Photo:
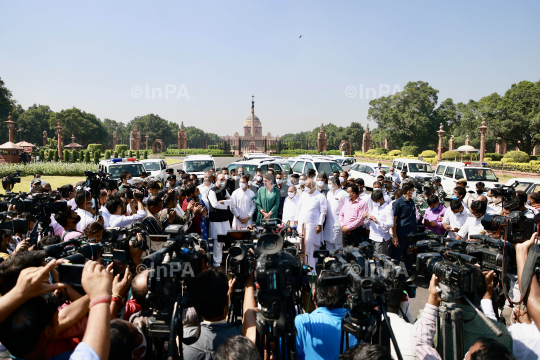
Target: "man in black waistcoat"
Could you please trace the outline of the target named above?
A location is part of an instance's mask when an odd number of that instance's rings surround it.
[[[223,173],[217,175],[215,187],[210,190],[208,194],[208,200],[210,205],[209,214],[209,238],[214,239],[214,247],[213,252],[214,266],[219,267],[222,261],[222,251],[223,243],[217,243],[217,234],[226,234],[231,228],[229,221],[229,207],[231,204],[230,196],[226,188],[227,182]]]

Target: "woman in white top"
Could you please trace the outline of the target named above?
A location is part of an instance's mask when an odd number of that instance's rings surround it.
[[[326,223],[323,232],[323,238],[326,244],[326,249],[330,251],[340,249],[342,248],[342,232],[339,220],[339,215],[342,207],[348,198],[348,193],[341,189],[338,179],[330,178],[328,181],[328,185],[329,189],[327,195],[327,210]]]
[[[231,196],[233,203],[231,207],[231,212],[233,213],[234,217],[232,224],[232,229],[238,229],[241,227],[246,227],[253,224],[252,220],[253,214],[256,210],[256,205],[253,200],[255,193],[248,188],[249,177],[246,174],[239,178],[239,188],[234,191]]]

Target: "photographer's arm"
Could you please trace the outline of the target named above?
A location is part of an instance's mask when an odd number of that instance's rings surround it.
[[[90,300],[87,295],[85,295],[60,310],[58,315],[59,329],[59,333],[69,329],[73,326],[88,313]]]
[[[22,270],[17,280],[15,287],[6,294],[0,298],[0,323],[6,319],[9,315],[23,303],[36,296],[59,289],[63,288],[66,286],[60,283],[54,284],[50,284],[46,281],[49,277],[49,272],[56,266],[62,262],[57,260],[52,260],[44,267],[33,267]]]
[[[254,295],[254,285],[251,276],[248,276],[246,282],[246,287],[244,295],[243,313],[242,330],[242,335],[248,337],[255,345],[256,339],[256,313],[258,310]]]
[[[441,357],[433,346],[433,340],[436,329],[436,324],[438,313],[438,306],[440,302],[440,297],[436,288],[438,284],[438,280],[436,276],[432,274],[429,290],[429,296],[421,317],[414,325],[414,334],[416,345],[416,359],[441,359]]]
[[[538,329],[540,330],[540,287],[536,275],[533,275],[528,292],[528,296],[525,297],[524,302],[527,307],[529,314],[534,321]],[[516,250],[516,259],[519,285],[521,294],[523,294],[523,290],[521,286],[522,275],[530,247],[534,244],[538,237],[538,233],[534,233],[531,238],[531,239],[521,244],[517,244],[515,248]]]

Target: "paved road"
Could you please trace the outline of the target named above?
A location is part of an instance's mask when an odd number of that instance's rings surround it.
[[[415,284],[417,285],[417,289],[416,298],[410,300],[411,314],[416,318],[418,314],[419,310],[423,309],[424,306],[427,301],[428,296],[429,278],[416,273]],[[216,167],[225,167],[232,162],[233,162],[242,158],[236,157],[216,157],[215,159]],[[169,166],[175,169],[180,169],[182,164],[180,163]]]

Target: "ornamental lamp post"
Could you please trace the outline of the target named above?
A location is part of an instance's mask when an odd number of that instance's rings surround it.
[[[444,124],[440,123],[440,127],[439,131],[437,131],[439,138],[438,157],[438,162],[441,162],[442,158],[442,139],[445,133],[445,132],[443,129],[443,125]]]
[[[483,118],[482,123],[482,125],[477,129],[479,129],[481,134],[480,153],[480,162],[483,162],[485,150],[485,134],[488,128],[486,125],[485,118]]]

